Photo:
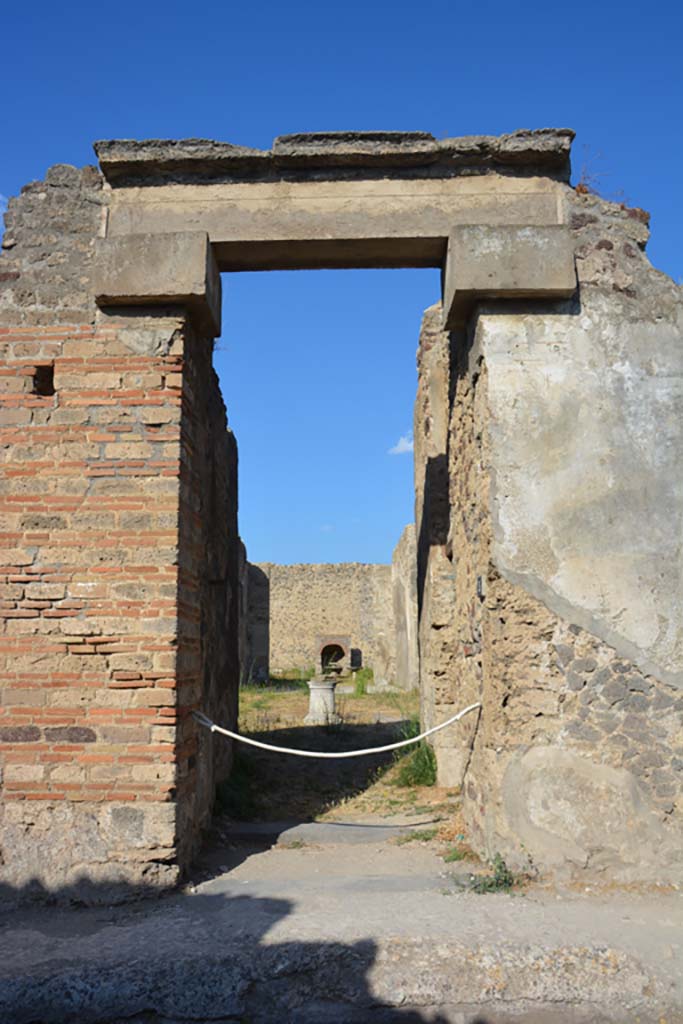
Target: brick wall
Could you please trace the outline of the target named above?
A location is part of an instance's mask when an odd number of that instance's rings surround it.
[[[0,739],[0,896],[41,892],[96,901],[128,896],[134,890],[173,884],[193,854],[210,813],[217,777],[229,768],[230,746],[200,733],[190,714],[198,705],[228,724],[234,722],[237,678],[237,531],[236,450],[211,364],[211,342],[195,335],[182,310],[124,310],[115,315],[95,309],[90,286],[91,260],[107,200],[97,170],[57,167],[10,202],[0,263]]]
[[[232,743],[197,726],[190,712],[199,707],[218,723],[234,728],[237,720],[237,702],[240,670],[241,584],[243,552],[237,525],[237,445],[228,425],[218,382],[212,367],[212,345],[204,339],[195,337],[185,347],[181,434],[179,548],[177,702],[178,715],[177,782],[179,861],[187,864],[198,849],[202,831],[208,825],[214,801],[216,782],[230,772]]]
[[[3,774],[3,853],[6,875],[15,884],[55,885],[77,872],[89,877],[169,882],[195,849],[196,839],[210,812],[217,771],[229,768],[229,746],[199,737],[189,712],[199,704],[225,722],[235,721],[238,605],[230,600],[237,589],[236,452],[211,366],[210,344],[189,334],[181,319],[135,320],[95,327],[0,329],[4,360],[0,401],[3,489],[0,497],[2,598],[0,742]],[[43,813],[63,801],[72,808],[59,817],[79,834],[58,842]],[[49,364],[54,370],[54,395],[33,394],[36,366]],[[94,835],[77,806],[85,807],[97,834],[93,849],[83,850],[81,840]]]
[[[132,815],[122,809],[172,800],[175,786],[175,698],[179,448],[181,369],[177,322],[155,327],[169,342],[158,355],[134,354],[117,327],[0,328],[4,362],[0,416],[3,448],[2,528],[3,630],[0,640],[4,685],[0,710],[4,801],[3,854],[7,876],[17,885],[36,878],[49,885],[75,868],[85,871],[112,858],[123,864],[128,858],[126,834],[136,825],[135,859],[147,858],[158,878],[168,878],[174,841],[173,815],[156,817],[147,834],[144,815]],[[52,829],[39,827],[37,805],[63,802],[73,805],[71,813],[60,816],[78,831],[83,815],[73,808],[79,804],[109,805],[106,817],[95,807],[98,838],[90,860],[66,835],[54,854]],[[54,395],[32,393],[37,365],[53,367]],[[116,822],[126,823],[120,838],[116,838]]]

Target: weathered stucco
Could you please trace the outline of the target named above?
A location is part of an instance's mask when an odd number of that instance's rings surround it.
[[[641,249],[647,231],[640,219],[585,197],[573,197],[571,203],[579,250],[578,271],[582,286],[580,303],[558,312],[508,316],[498,312],[479,316],[479,342],[490,367],[497,367],[490,377],[491,440],[496,479],[493,494],[496,564],[509,579],[520,583],[559,613],[611,643],[617,651],[663,679],[683,685],[683,599],[681,585],[683,565],[683,443],[680,428],[683,411],[683,300],[680,289],[664,276],[651,270]]]
[[[417,605],[417,550],[415,528],[413,524],[409,524],[404,530],[393,553],[392,562],[392,585],[394,632],[394,668],[393,682],[398,688],[416,692],[419,688],[419,659],[417,630],[418,626]]]

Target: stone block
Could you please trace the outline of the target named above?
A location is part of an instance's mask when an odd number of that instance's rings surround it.
[[[573,246],[568,229],[562,225],[542,226],[512,226],[462,225],[454,227],[450,235],[442,279],[444,328],[450,331],[464,324],[474,303],[481,299],[522,299],[541,300],[569,298],[577,288]]]
[[[94,288],[96,300],[100,306],[178,305],[187,307],[197,318],[201,330],[214,337],[220,334],[221,314],[221,290],[220,277],[207,234],[203,232],[171,232],[160,234],[136,234],[99,240],[94,272]]]
[[[641,878],[656,865],[658,881],[667,881],[677,876],[680,855],[676,836],[658,820],[633,773],[598,763],[577,753],[549,747],[538,746],[516,756],[507,769],[501,788],[504,812],[518,843],[522,843],[534,862],[568,875],[585,867],[589,858],[599,852],[599,865],[609,879],[625,882]]]
[[[273,154],[278,164],[301,166],[312,168],[320,166],[394,166],[398,164],[404,166],[422,165],[436,162],[439,156],[439,148],[437,142],[431,134],[419,131],[364,131],[360,132],[319,132],[291,134],[278,137],[273,142]]]
[[[17,705],[36,706],[41,705],[45,703],[45,693],[40,689],[34,687],[26,689],[13,689],[7,688],[2,690],[1,696],[3,704],[9,707]]]
[[[42,737],[39,728],[33,725],[26,725],[24,726],[5,726],[0,728],[0,743],[29,743],[38,741]]]
[[[49,600],[59,600],[65,598],[65,584],[53,583],[36,582],[30,583],[26,586],[26,598],[34,600],[48,599]]]
[[[36,782],[43,780],[45,773],[45,766],[38,764],[7,764],[4,769],[4,778],[6,782]]]
[[[157,763],[148,765],[134,765],[132,771],[132,777],[134,781],[143,783],[162,782],[174,782],[176,774],[176,767],[172,764],[166,764]]]
[[[35,555],[23,549],[0,548],[0,565],[5,566],[23,566],[30,565],[35,561]]]
[[[96,738],[95,732],[90,727],[76,726],[60,726],[45,729],[45,740],[49,743],[59,743],[78,744],[95,742]]]

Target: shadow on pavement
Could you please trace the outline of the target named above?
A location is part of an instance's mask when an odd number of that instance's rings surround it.
[[[385,1022],[446,1024],[447,1018],[436,1012],[382,1002],[373,995],[373,973],[379,972],[382,991],[397,991],[396,1003],[401,1003],[402,977],[391,978],[391,958],[377,962],[377,944],[370,939],[352,943],[278,940],[268,937],[293,909],[288,900],[182,893],[111,907],[30,906],[4,913],[0,927],[0,1020],[20,1024],[185,1024],[213,1021],[264,1024],[277,1021],[310,1024]],[[461,1022],[487,1024],[483,1017],[457,1017]]]

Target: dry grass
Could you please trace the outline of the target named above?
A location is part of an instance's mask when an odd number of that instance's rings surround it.
[[[402,765],[389,754],[354,759],[315,761],[247,749],[242,752],[251,776],[251,792],[255,795],[254,820],[340,820],[360,822],[371,819],[400,817],[434,823],[430,841],[444,852],[456,846],[466,858],[471,854],[466,844],[458,791],[433,786],[399,785]],[[305,727],[303,721],[308,709],[308,689],[299,685],[277,686],[242,689],[240,696],[240,730],[275,744],[309,749],[350,750],[384,744],[401,738],[407,722],[418,714],[418,695],[382,693],[366,694],[347,693],[337,698],[337,706],[343,720],[341,728]]]
[[[307,687],[295,686],[288,688],[277,686],[244,687],[240,691],[240,703],[239,726],[241,731],[248,733],[301,726],[309,705],[309,692]],[[337,695],[337,709],[345,725],[366,725],[407,719],[416,714],[420,708],[417,694],[342,694]]]

